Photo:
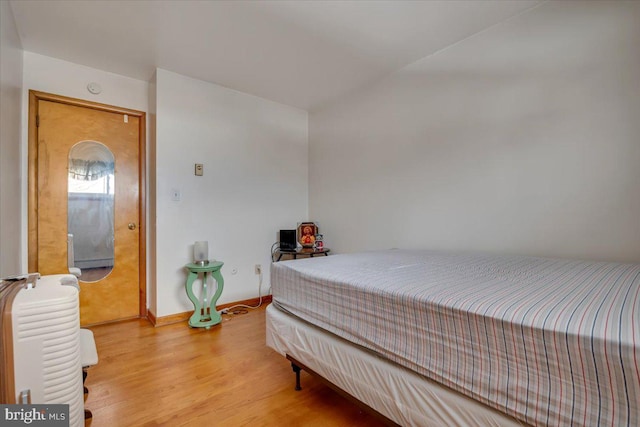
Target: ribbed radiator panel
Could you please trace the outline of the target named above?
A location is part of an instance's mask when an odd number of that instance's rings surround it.
[[[84,412],[80,342],[79,313],[79,303],[77,289],[57,283],[53,286],[45,282],[32,289],[24,289],[17,295],[13,305],[13,325],[16,392],[27,389],[31,390],[32,403],[69,404],[70,414],[70,426],[82,426],[84,422]]]

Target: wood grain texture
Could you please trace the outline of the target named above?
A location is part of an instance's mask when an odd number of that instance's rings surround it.
[[[139,133],[138,140],[138,201],[139,214],[138,229],[139,236],[138,245],[138,256],[139,264],[138,268],[139,278],[139,316],[142,317],[146,314],[147,306],[146,279],[146,238],[147,234],[146,219],[146,113],[139,113],[138,129]]]
[[[92,427],[113,426],[245,426],[382,426],[381,422],[332,390],[317,379],[302,372],[302,391],[294,391],[295,378],[288,360],[265,345],[265,306],[241,315],[223,315],[223,322],[209,329],[191,329],[184,323],[155,328],[144,319],[92,327],[100,359],[98,364],[90,369],[86,384],[90,391],[85,406],[93,412]]]
[[[37,258],[38,256],[38,232],[37,209],[38,198],[37,197],[38,181],[37,177],[38,173],[37,163],[38,159],[37,154],[38,149],[36,120],[38,112],[38,100],[37,93],[33,91],[29,91],[29,112],[28,135],[28,249],[28,272],[38,272]]]
[[[71,148],[80,141],[90,140],[105,143],[115,156],[115,232],[114,265],[112,272],[105,278],[97,282],[86,283],[81,280],[80,307],[80,317],[82,325],[139,316],[139,272],[138,243],[139,239],[138,182],[138,117],[131,117],[126,124],[121,114],[43,100],[39,102],[38,175],[38,267],[41,275],[66,273],[67,253],[66,241],[67,227],[67,201],[68,159]],[[128,228],[130,221],[137,225],[133,231]]]
[[[137,111],[34,91],[30,91],[29,130],[29,269],[44,274],[66,273],[66,228],[67,219],[66,189],[68,152],[72,145],[81,140],[94,140],[106,143],[115,155],[116,161],[115,265],[113,271],[106,279],[96,283],[81,283],[81,323],[85,325],[146,315],[146,239],[144,178],[145,170],[145,113]],[[134,231],[126,227],[130,221],[138,225]],[[35,126],[35,117],[40,116],[40,127]],[[128,114],[128,124],[123,121],[123,114]]]

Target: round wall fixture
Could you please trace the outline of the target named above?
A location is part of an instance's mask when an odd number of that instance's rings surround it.
[[[102,90],[101,86],[98,83],[92,82],[87,85],[87,89],[90,93],[95,94],[100,94]]]

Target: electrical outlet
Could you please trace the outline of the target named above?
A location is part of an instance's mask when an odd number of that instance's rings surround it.
[[[255,267],[255,273],[256,275],[260,275],[261,273],[261,266],[260,264],[256,264]]]

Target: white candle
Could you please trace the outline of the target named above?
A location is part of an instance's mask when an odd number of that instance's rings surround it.
[[[206,264],[208,261],[208,241],[196,241],[194,245],[194,262],[200,264]]]

